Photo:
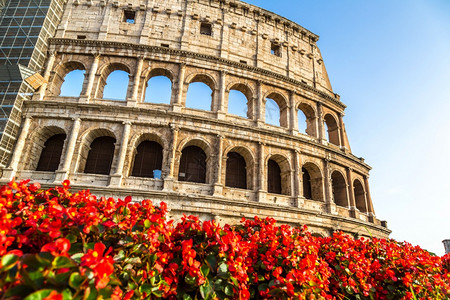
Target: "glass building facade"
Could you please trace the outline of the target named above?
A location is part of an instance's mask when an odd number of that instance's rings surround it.
[[[20,128],[23,100],[30,99],[35,90],[24,80],[37,72],[42,73],[47,56],[48,38],[53,37],[62,15],[65,0],[0,0],[0,167],[6,167],[10,157]]]

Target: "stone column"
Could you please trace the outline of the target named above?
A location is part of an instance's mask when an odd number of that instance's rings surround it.
[[[347,150],[347,146],[345,142],[345,135],[344,126],[343,117],[343,113],[339,113],[339,132],[340,146],[343,151]]]
[[[182,101],[184,84],[186,68],[186,64],[185,63],[181,63],[179,67],[179,71],[177,84],[177,88],[175,97],[174,102],[172,105],[172,111],[177,112],[181,112],[182,105]]]
[[[217,110],[216,114],[218,119],[224,119],[226,114],[225,107],[224,108],[225,104],[226,98],[225,100],[226,84],[226,78],[227,72],[225,71],[221,71],[220,74],[220,83],[218,97],[215,97],[217,102],[217,104],[213,106],[217,109]]]
[[[32,117],[26,116],[24,121],[21,132],[16,142],[12,156],[11,160],[8,167],[3,170],[3,179],[7,179],[8,181],[13,180],[17,171],[18,165],[22,156],[23,149],[25,145],[31,123]]]
[[[95,55],[94,60],[91,66],[88,78],[88,83],[84,95],[80,96],[79,101],[83,103],[89,103],[91,98],[91,96],[96,74],[98,69],[98,67],[100,60],[100,55]]]
[[[318,133],[318,138],[320,142],[322,142],[326,141],[326,138],[324,130],[323,107],[322,109],[322,103],[317,103],[317,111],[318,115],[317,122],[317,126],[316,126]]]
[[[177,150],[178,137],[179,133],[179,128],[172,124],[170,124],[170,128],[172,132],[172,139],[169,148],[171,150],[168,156],[168,160],[169,168],[168,176],[164,178],[164,186],[163,190],[166,191],[171,191],[173,190],[174,178],[175,162]]]
[[[120,186],[122,182],[123,174],[123,169],[128,147],[128,142],[131,129],[131,122],[123,122],[124,126],[122,137],[121,144],[119,151],[117,166],[115,174],[111,175],[110,184],[108,185],[113,186]]]
[[[136,66],[136,73],[135,71],[133,86],[132,91],[132,95],[130,99],[127,99],[127,106],[131,106],[132,107],[136,106],[136,102],[137,102],[139,88],[141,75],[144,61],[144,59],[142,56],[138,58]]]
[[[355,201],[354,192],[354,188],[352,178],[352,168],[346,168],[347,182],[348,182],[347,187],[348,187],[348,191],[347,192],[349,197],[348,198],[350,203],[349,204],[350,215],[355,218],[357,218],[357,214],[356,213],[357,209]]]
[[[266,185],[266,178],[264,154],[265,150],[265,144],[260,142],[259,144],[258,151],[258,167],[259,169],[257,173],[258,175],[258,180],[259,184],[258,189],[258,202],[265,202],[267,192]]]
[[[220,135],[217,135],[216,144],[216,165],[217,167],[215,171],[214,181],[214,185],[213,194],[216,196],[221,196],[222,194],[224,184],[223,184],[221,180],[222,178],[222,172],[223,148],[223,144],[224,136]]]
[[[106,40],[108,31],[109,31],[109,23],[111,19],[111,12],[110,14],[111,9],[111,5],[109,4],[110,5],[106,5],[102,19],[102,24],[101,24],[97,39],[100,40]]]
[[[296,106],[295,99],[295,91],[291,91],[289,100],[290,102],[290,121],[289,128],[292,134],[295,132],[299,133],[298,132],[298,122]]]
[[[300,160],[300,151],[296,149],[293,151],[294,173],[295,190],[296,192],[294,196],[295,196],[295,201],[296,207],[302,207],[304,204],[302,174],[303,174],[301,169]]]
[[[369,221],[374,223],[375,215],[374,209],[372,201],[369,187],[368,176],[364,176],[364,181],[366,196],[366,206],[368,210]]]
[[[76,143],[78,136],[81,124],[81,119],[79,118],[75,118],[73,124],[71,132],[68,140],[66,146],[65,154],[63,163],[62,168],[56,171],[55,182],[61,182],[67,179],[69,174],[70,168],[75,149]]]
[[[323,161],[324,177],[324,191],[325,201],[327,209],[327,212],[331,214],[337,214],[336,204],[334,203],[333,198],[332,184],[329,172],[329,158],[325,158]]]
[[[39,89],[38,96],[39,94],[39,100],[43,100],[45,95],[46,90],[48,85],[48,81],[50,76],[50,73],[53,67],[56,57],[56,52],[54,51],[50,51],[50,55],[48,59],[47,65],[43,77],[45,81],[44,82]]]
[[[265,121],[265,105],[266,99],[263,99],[262,84],[259,80],[257,83],[257,99],[255,111],[256,111],[256,117],[255,121],[258,126],[264,125]]]

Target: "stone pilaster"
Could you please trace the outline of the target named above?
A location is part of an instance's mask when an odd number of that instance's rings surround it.
[[[144,57],[140,57],[137,59],[136,68],[136,73],[135,71],[133,86],[132,91],[132,95],[130,99],[127,99],[127,106],[136,106],[137,101],[141,75],[144,61]]]
[[[172,105],[172,110],[175,112],[180,112],[181,110],[183,98],[184,81],[185,79],[186,65],[185,63],[181,63],[179,67],[179,72],[178,76],[176,94],[174,103]]]
[[[177,150],[178,138],[179,132],[179,128],[176,127],[171,124],[170,127],[172,133],[172,137],[169,149],[171,149],[171,151],[169,154],[168,165],[169,165],[168,169],[169,169],[168,175],[164,180],[164,190],[167,191],[171,191],[173,190],[173,186],[175,174],[174,175],[175,166],[175,162]]]
[[[38,99],[43,101],[45,94],[48,84],[48,82],[50,75],[50,73],[53,68],[54,63],[56,58],[56,52],[54,51],[50,51],[49,56],[43,78],[44,78],[45,81],[44,82],[39,89],[38,93],[39,97]]]
[[[128,147],[128,142],[131,129],[131,122],[124,122],[124,127],[122,136],[121,145],[119,151],[117,166],[115,174],[111,175],[110,184],[108,185],[113,186],[120,186],[122,182],[123,174],[123,169]]]
[[[66,147],[64,159],[61,169],[57,170],[56,173],[55,178],[55,182],[59,182],[63,181],[68,178],[71,164],[75,149],[76,143],[78,137],[81,124],[81,119],[79,118],[75,118],[73,124],[72,128]]]
[[[82,103],[89,103],[91,99],[93,87],[100,60],[101,56],[97,54],[97,55],[94,56],[94,59],[92,64],[90,70],[88,78],[88,83],[84,95],[80,96],[79,101]]]
[[[213,194],[216,196],[221,196],[224,184],[221,179],[222,170],[223,164],[222,165],[223,151],[223,143],[224,137],[221,135],[217,135],[216,142],[216,166],[214,180],[214,187]]]
[[[23,149],[28,135],[32,119],[32,117],[26,116],[24,121],[20,135],[16,142],[11,160],[8,167],[3,170],[3,178],[9,181],[14,179],[19,163],[23,153]]]
[[[258,190],[258,194],[257,198],[259,202],[265,202],[267,192],[266,185],[266,169],[264,156],[265,152],[265,144],[263,143],[259,143],[258,148],[258,168],[257,173],[259,185]]]

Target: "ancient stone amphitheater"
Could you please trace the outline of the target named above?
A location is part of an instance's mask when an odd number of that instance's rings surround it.
[[[89,189],[99,195],[123,197],[132,193],[135,201],[147,198],[168,203],[171,218],[177,219],[184,213],[235,224],[243,217],[270,216],[290,225],[308,225],[315,234],[327,235],[336,230],[362,235],[386,236],[390,233],[385,222],[376,218],[369,190],[369,167],[362,158],[352,156],[343,121],[345,106],[332,90],[321,54],[316,44],[319,37],[297,24],[273,13],[240,1],[219,0],[67,0],[55,37],[49,40],[49,55],[42,75],[46,81],[30,100],[24,102],[21,131],[8,167],[3,171],[3,181],[12,178],[31,178],[49,186],[68,178],[76,189]],[[118,70],[129,74],[126,98],[122,100],[105,99],[108,77]],[[163,78],[170,80],[169,102],[165,103],[146,101],[153,78]],[[60,92],[68,73],[85,70],[80,96],[65,96]],[[210,109],[195,109],[186,101],[190,86],[200,83],[205,84],[212,94],[199,101]],[[232,114],[228,96],[234,93],[244,96],[246,114]],[[270,114],[280,117],[274,124],[267,123],[268,103],[272,103]]]

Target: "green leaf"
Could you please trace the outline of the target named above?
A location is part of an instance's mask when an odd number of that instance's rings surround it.
[[[200,286],[200,293],[203,299],[209,299],[212,292],[212,288],[208,282]]]
[[[192,276],[188,275],[186,275],[185,278],[185,282],[190,285],[194,285],[195,284],[195,280],[196,278]]]
[[[39,290],[27,296],[24,300],[41,300],[48,296],[54,290],[50,289],[42,289],[44,290]]]
[[[183,300],[192,300],[192,297],[188,294],[183,294]]]
[[[2,257],[1,262],[2,267],[0,270],[2,271],[6,271],[10,269],[16,265],[19,260],[19,256],[12,254],[7,254]]]
[[[218,268],[218,269],[217,275],[220,277],[224,278],[228,278],[229,274],[228,273],[228,267],[226,263],[221,263]]]
[[[80,273],[76,272],[75,272],[71,274],[69,280],[69,284],[72,288],[77,289],[78,289],[86,278],[80,275]]]
[[[115,258],[113,258],[115,262],[121,262],[125,257],[125,252],[122,250],[121,250],[113,257]]]
[[[69,234],[64,238],[68,239],[71,244],[75,243],[77,240],[77,236],[73,234]]]
[[[142,263],[140,258],[138,257],[131,257],[133,258],[129,258],[125,259],[124,263],[129,264],[140,264]]]
[[[151,223],[147,218],[144,222],[144,224],[145,228],[149,228],[151,225]]]
[[[231,285],[227,285],[224,290],[224,291],[226,295],[231,297],[232,296],[234,295],[233,286]]]
[[[80,263],[81,263],[81,259],[84,255],[84,253],[76,253],[71,256],[71,257],[75,262]]]
[[[59,256],[55,258],[52,263],[53,268],[58,269],[64,268],[68,268],[75,267],[76,265],[74,261],[69,258],[65,256]]]
[[[266,291],[269,287],[267,283],[263,283],[259,285],[258,286],[258,291]]]
[[[148,294],[150,294],[152,290],[152,285],[148,284],[142,284],[141,286],[140,284],[139,290],[141,293],[145,293],[144,292]]]
[[[34,290],[31,286],[23,284],[22,285],[18,285],[7,290],[4,296],[6,299],[11,298],[18,298],[23,299],[27,295],[34,291]]]
[[[210,268],[213,270],[217,269],[217,259],[215,255],[213,254],[211,254],[207,256],[205,260],[206,260],[207,264],[209,264]]]
[[[202,265],[201,268],[201,272],[205,277],[208,276],[210,269],[208,265]]]
[[[63,300],[69,300],[73,299],[73,296],[71,290],[68,288],[66,289],[62,292]]]

